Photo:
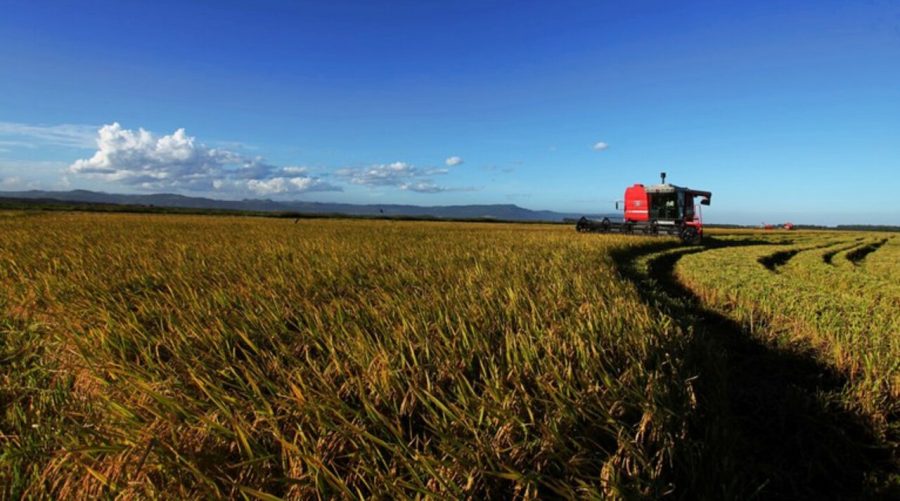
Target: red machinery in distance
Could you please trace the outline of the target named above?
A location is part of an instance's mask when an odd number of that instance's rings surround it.
[[[687,244],[698,244],[702,241],[703,229],[700,205],[710,205],[711,192],[696,190],[665,183],[666,173],[661,172],[661,184],[646,186],[642,184],[635,184],[625,190],[623,221],[612,221],[607,217],[599,221],[583,217],[577,221],[576,228],[578,232],[611,232],[677,235]],[[699,206],[693,200],[700,196]],[[617,210],[621,202],[616,202]]]
[[[786,222],[781,225],[769,224],[763,222],[761,225],[762,228],[766,230],[773,230],[780,226],[782,228],[789,231],[794,229],[794,224],[790,222]]]

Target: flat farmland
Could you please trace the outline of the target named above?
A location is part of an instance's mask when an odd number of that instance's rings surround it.
[[[891,495],[896,492],[900,382],[900,238],[891,233],[712,231],[702,246],[681,246],[676,239],[578,233],[564,225],[160,215],[64,213],[34,215],[9,211],[0,216],[0,481],[3,497],[122,498],[301,498],[436,497],[721,498]]]

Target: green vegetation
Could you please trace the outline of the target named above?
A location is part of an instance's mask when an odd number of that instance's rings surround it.
[[[315,220],[139,214],[54,213],[0,219],[0,484],[3,497],[238,497],[263,499],[319,497],[672,497],[743,498],[760,493],[776,497],[826,492],[883,493],[890,487],[891,458],[850,457],[841,489],[791,477],[799,470],[755,467],[744,458],[757,433],[732,398],[776,393],[790,384],[789,375],[755,384],[750,378],[800,341],[815,347],[801,359],[822,360],[849,378],[828,401],[859,418],[879,450],[888,450],[897,408],[897,319],[888,308],[897,305],[897,238],[879,234],[783,232],[722,232],[705,247],[680,247],[675,239],[579,234],[565,226],[365,220]],[[829,441],[833,412],[825,411],[815,460],[846,452],[845,442]],[[761,340],[750,351],[728,340]],[[736,361],[749,367],[742,378],[734,369]],[[845,257],[878,241],[877,248]],[[824,459],[823,476],[835,471]]]

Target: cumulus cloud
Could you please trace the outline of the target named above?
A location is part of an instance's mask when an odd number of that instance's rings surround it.
[[[395,162],[388,164],[377,164],[361,168],[345,168],[335,171],[335,175],[346,180],[352,184],[373,187],[393,187],[403,190],[421,193],[436,193],[456,190],[453,188],[449,188],[438,185],[430,177],[447,174],[450,170],[442,168],[431,168],[421,169],[405,162]]]
[[[450,167],[458,166],[464,162],[462,158],[458,156],[451,156],[445,160],[445,164]]]
[[[307,174],[306,167],[279,167],[266,163],[259,157],[250,158],[226,149],[211,148],[198,142],[181,128],[172,134],[159,137],[144,129],[132,130],[122,128],[117,122],[98,129],[96,140],[97,149],[92,157],[75,161],[67,170],[71,173],[151,190],[172,189],[176,190],[248,192],[260,195],[294,193],[313,191],[338,191],[341,189]]]
[[[603,151],[607,149],[608,149],[609,145],[605,142],[601,141],[595,143],[592,147],[593,150],[598,151]]]
[[[274,194],[295,191],[308,191],[316,185],[317,181],[309,177],[277,177],[263,180],[252,179],[248,181],[248,187],[257,194]]]

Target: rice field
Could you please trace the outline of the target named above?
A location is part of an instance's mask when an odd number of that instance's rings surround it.
[[[770,350],[795,350],[847,377],[829,403],[857,416],[885,456],[848,471],[847,493],[885,493],[896,486],[896,416],[898,408],[898,238],[886,233],[718,233],[703,247],[680,247],[675,239],[581,234],[563,225],[345,220],[298,220],[240,217],[58,213],[0,218],[0,491],[5,498],[218,498],[277,499],[397,497],[488,498],[784,497],[828,491],[833,485],[792,484],[787,473],[743,466],[739,447],[748,433],[728,401],[737,386],[722,355],[721,338],[757,339]],[[725,334],[701,307],[735,323]]]
[[[717,249],[684,257],[679,263],[678,272],[683,281],[701,294],[705,302],[722,308],[753,331],[759,331],[783,343],[809,343],[825,361],[847,375],[851,382],[847,389],[863,411],[883,422],[900,414],[900,284],[896,276],[900,266],[900,239],[887,234],[855,234],[805,233],[788,243]],[[873,262],[866,260],[869,253],[873,253]]]

